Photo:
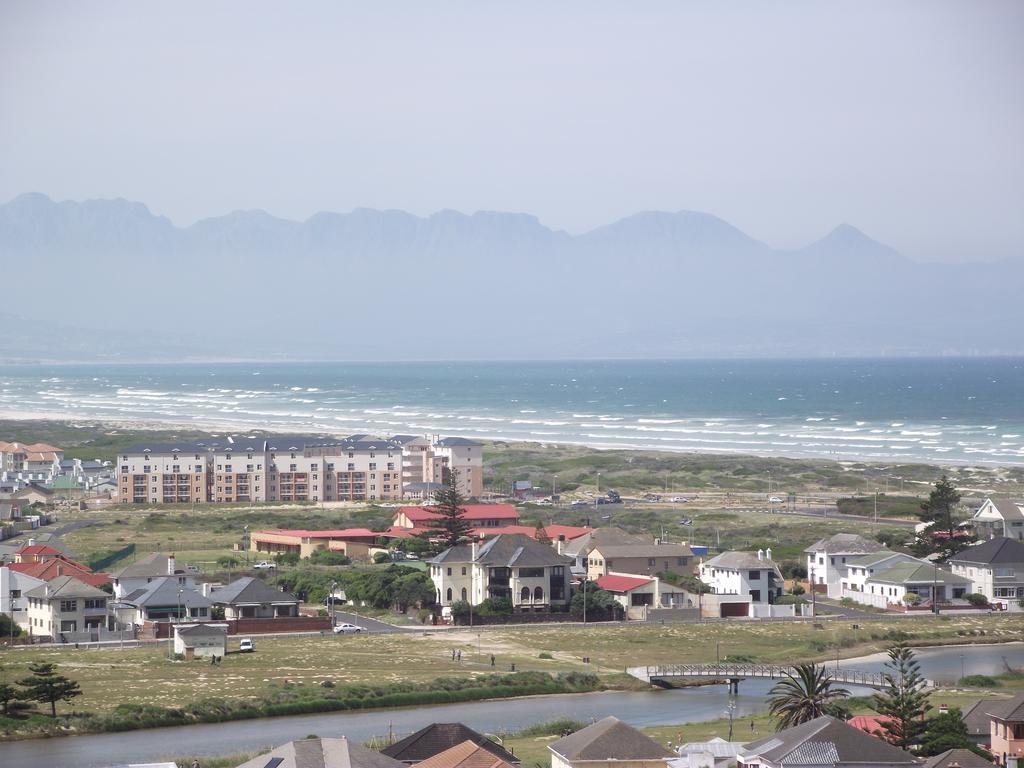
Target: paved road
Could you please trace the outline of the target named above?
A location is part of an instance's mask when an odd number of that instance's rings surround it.
[[[398,633],[411,631],[415,628],[409,627],[401,627],[389,624],[370,618],[356,614],[336,610],[335,615],[338,623],[350,623],[364,628],[367,632],[378,633]]]

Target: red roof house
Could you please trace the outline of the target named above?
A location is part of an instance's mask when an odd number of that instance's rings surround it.
[[[595,583],[599,588],[610,592],[625,593],[637,588],[651,584],[654,580],[653,578],[625,575],[607,574],[598,578]]]
[[[34,562],[18,562],[10,565],[11,570],[22,573],[35,578],[47,581],[63,576],[68,576],[94,587],[100,587],[111,582],[111,577],[106,573],[94,573],[86,566],[63,556],[59,556],[44,561]]]
[[[494,528],[519,524],[519,513],[512,504],[468,504],[461,507],[464,519],[476,528]],[[404,506],[399,508],[393,523],[393,527],[422,531],[429,530],[429,522],[441,518],[433,506]]]

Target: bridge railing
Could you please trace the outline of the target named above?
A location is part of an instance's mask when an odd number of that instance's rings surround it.
[[[733,664],[725,662],[701,664],[653,665],[646,667],[646,679],[662,677],[716,677],[781,679],[793,674],[795,668],[790,665],[752,664]],[[881,688],[887,684],[883,672],[868,672],[850,669],[837,669],[828,671],[834,682]],[[934,681],[924,680],[925,687],[935,687]]]

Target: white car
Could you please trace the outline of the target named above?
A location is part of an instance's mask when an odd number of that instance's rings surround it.
[[[686,503],[690,500],[686,497],[682,496],[674,496],[670,498],[670,503]]]
[[[350,623],[342,623],[335,626],[333,630],[334,634],[339,634],[360,633],[364,631],[364,628],[358,626]]]
[[[783,499],[779,497],[775,496],[773,496],[769,498],[769,502],[773,504],[779,504],[784,503]]]
[[[249,653],[254,652],[254,643],[252,639],[247,638],[240,640],[239,648],[239,652],[244,653]]]
[[[269,570],[276,569],[276,563],[271,562],[267,561],[263,561],[258,563],[253,566],[254,569],[263,570]]]

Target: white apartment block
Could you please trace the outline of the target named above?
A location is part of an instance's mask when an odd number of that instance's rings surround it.
[[[183,503],[250,503],[270,501],[299,502],[401,500],[409,482],[441,482],[446,467],[457,469],[460,486],[468,497],[482,494],[483,469],[481,444],[459,438],[424,440],[422,447],[417,438],[389,438],[355,435],[338,440],[320,436],[284,436],[268,438],[228,437],[222,442],[135,446],[118,457],[118,498],[121,503],[148,504]],[[403,440],[415,443],[407,448]]]

